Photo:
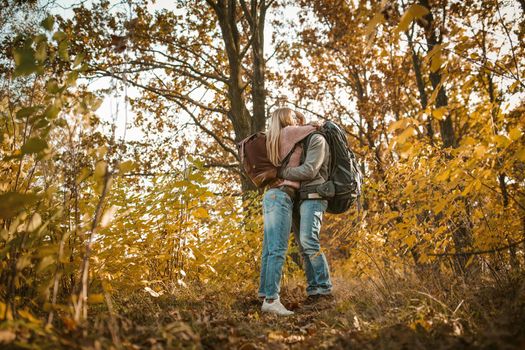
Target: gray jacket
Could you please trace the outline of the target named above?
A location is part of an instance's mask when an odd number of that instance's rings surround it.
[[[328,180],[330,156],[330,152],[328,144],[324,137],[319,134],[313,134],[310,138],[307,148],[306,157],[304,161],[300,166],[294,167],[290,167],[282,169],[279,174],[282,178],[289,180],[297,181],[301,181],[301,188],[314,185],[322,184]]]

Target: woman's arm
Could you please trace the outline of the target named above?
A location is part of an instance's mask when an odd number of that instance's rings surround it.
[[[299,181],[311,180],[317,175],[323,163],[327,150],[328,145],[324,137],[318,134],[314,134],[310,139],[307,150],[307,155],[304,162],[300,166],[281,169],[278,176],[286,180]]]

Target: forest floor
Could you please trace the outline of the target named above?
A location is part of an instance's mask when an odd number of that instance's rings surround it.
[[[115,309],[113,325],[107,313],[92,308],[93,316],[88,333],[80,327],[55,331],[52,338],[42,335],[36,338],[32,335],[28,342],[39,348],[96,349],[120,348],[129,349],[315,349],[525,349],[525,282],[520,278],[495,286],[447,285],[447,295],[430,294],[430,289],[411,281],[401,280],[383,284],[360,281],[335,280],[335,301],[324,302],[313,308],[305,308],[303,286],[292,281],[285,282],[281,295],[284,304],[296,312],[293,316],[282,317],[260,313],[260,301],[253,292],[241,287],[230,290],[211,290],[207,286],[193,287],[175,295],[162,295],[155,298],[142,290],[119,297],[115,296]]]

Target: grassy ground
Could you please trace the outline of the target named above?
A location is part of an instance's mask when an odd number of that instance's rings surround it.
[[[297,314],[284,318],[260,313],[260,305],[251,288],[238,287],[231,290],[212,290],[208,287],[196,286],[175,295],[163,295],[155,299],[142,290],[114,297],[116,323],[112,323],[107,312],[99,312],[94,308],[89,331],[79,328],[69,330],[65,327],[38,336],[26,330],[27,340],[21,327],[17,332],[17,343],[4,344],[6,348],[19,348],[23,345],[42,348],[98,349],[115,348],[136,349],[175,349],[184,348],[209,349],[415,349],[525,349],[525,285],[523,279],[517,278],[496,284],[478,280],[468,285],[458,281],[451,281],[439,290],[416,278],[392,278],[380,281],[347,280],[340,277],[335,280],[335,302],[312,309],[303,309],[304,292],[299,279],[285,282],[282,293],[282,301]]]

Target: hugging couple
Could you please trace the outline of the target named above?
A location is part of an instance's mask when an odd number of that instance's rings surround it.
[[[331,297],[332,287],[328,265],[325,255],[321,252],[319,236],[323,214],[327,207],[327,200],[323,199],[316,193],[309,193],[309,189],[315,188],[328,180],[330,153],[328,143],[322,135],[314,132],[317,128],[311,125],[304,125],[305,119],[301,113],[288,108],[279,108],[272,113],[269,129],[266,132],[266,146],[268,158],[274,166],[279,167],[278,180],[271,184],[263,196],[264,237],[261,264],[260,287],[258,293],[259,298],[263,300],[262,311],[284,316],[294,314],[281,303],[279,296],[282,271],[286,256],[289,235],[292,230],[302,256],[307,283],[306,291],[308,296],[307,303]]]

